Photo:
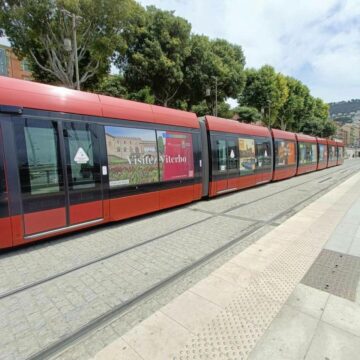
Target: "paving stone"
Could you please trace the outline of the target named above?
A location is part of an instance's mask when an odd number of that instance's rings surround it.
[[[325,309],[322,319],[324,322],[349,332],[357,336],[360,336],[360,305],[351,301],[335,296],[330,296],[329,300]]]
[[[323,313],[325,306],[330,295],[323,291],[301,284],[299,284],[289,298],[286,303],[288,305],[295,309],[319,319]]]
[[[269,359],[273,360],[282,359],[292,359],[294,360],[303,359],[310,344],[312,337],[315,332],[318,321],[312,317],[301,312],[297,311],[286,305],[284,306],[276,318],[271,324],[269,328],[257,345],[248,358],[250,360],[258,360]]]
[[[233,239],[237,238],[254,224],[257,219],[270,219],[310,194],[305,191],[310,185],[300,185],[305,178],[298,177],[285,182],[269,184],[268,187],[261,187],[241,192],[207,202],[193,204],[188,207],[209,207],[210,211],[215,209],[223,211],[236,212],[233,206],[243,205],[237,214],[241,217],[253,219],[250,221],[221,216],[215,217],[211,214],[192,210],[185,207],[134,220],[106,226],[43,243],[27,248],[16,250],[8,255],[0,255],[0,293],[69,268],[103,255],[118,251],[171,231],[175,232],[148,244],[126,252],[13,296],[0,300],[0,324],[10,327],[7,331],[11,332],[17,327],[29,331],[39,342],[42,348],[69,334],[106,311],[150,287],[159,281],[181,269]],[[131,322],[129,318],[126,326],[130,326],[152,313],[158,304],[153,304],[146,310],[140,310]],[[244,249],[255,240],[250,237],[243,239],[237,247],[237,252]],[[76,346],[73,353],[69,352],[68,356],[75,358],[83,358],[90,355],[81,351],[76,355]],[[315,180],[321,173],[314,173],[306,176]],[[284,191],[297,183],[301,186],[293,190]],[[266,201],[250,203],[266,195]],[[16,353],[16,343],[10,341],[7,345],[12,346]],[[321,185],[314,187],[314,191],[328,186]],[[292,283],[286,285],[286,291],[292,287]],[[36,351],[38,345],[34,344],[32,351]],[[283,191],[277,195],[272,195],[277,191]],[[181,227],[187,227],[182,230],[175,231]],[[265,226],[266,231],[273,227]],[[200,221],[197,225],[187,226]],[[123,330],[118,326],[119,334]],[[227,280],[218,277],[223,282]],[[178,288],[184,289],[185,285]]]
[[[356,359],[359,358],[360,348],[360,338],[348,332],[332,326],[326,323],[321,321],[317,329],[316,333],[305,358],[305,360],[331,359],[342,360]]]

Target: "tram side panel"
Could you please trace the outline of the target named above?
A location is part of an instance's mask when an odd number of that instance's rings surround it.
[[[266,128],[237,122],[232,120],[218,118],[211,116],[206,116],[205,118],[210,147],[210,165],[209,196],[212,197],[225,193],[254,186],[271,181],[272,177],[273,159],[272,139],[270,131]]]
[[[319,170],[323,169],[327,167],[328,157],[328,150],[327,141],[326,139],[317,137],[316,139],[317,143],[318,153],[318,161],[317,170]]]
[[[298,175],[314,171],[317,169],[318,162],[317,147],[317,142],[315,137],[310,136],[302,134],[296,134],[297,142],[298,158],[298,162],[297,175]]]
[[[344,146],[342,142],[337,142],[337,165],[339,165],[343,164],[344,160]]]
[[[0,118],[0,248],[12,247],[12,227],[10,215],[9,211],[9,207],[8,198],[9,200],[7,183],[5,174],[6,174],[5,160],[4,158],[2,130],[1,125],[2,122]]]
[[[327,167],[332,167],[337,165],[337,145],[336,141],[328,139],[327,141],[328,147],[328,162]]]
[[[292,177],[296,175],[297,167],[297,146],[295,134],[290,132],[287,132],[275,129],[272,129],[273,140],[274,146],[274,164],[273,181],[286,179]]]
[[[201,198],[202,194],[201,154],[200,129],[180,128],[156,125],[141,129],[138,125],[124,127],[120,124],[113,124],[105,127],[109,175],[110,220],[119,220],[191,202]]]

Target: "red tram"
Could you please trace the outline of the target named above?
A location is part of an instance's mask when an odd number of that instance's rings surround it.
[[[0,248],[7,248],[104,223],[124,219],[151,212],[271,181],[284,179],[301,173],[343,163],[343,147],[341,143],[282,131],[208,116],[200,120],[192,113],[30,82],[0,77]]]
[[[275,129],[272,129],[272,135],[274,144],[275,152],[275,159],[273,175],[273,180],[279,180],[288,178],[296,175],[297,167],[297,144],[296,135],[293,133]]]

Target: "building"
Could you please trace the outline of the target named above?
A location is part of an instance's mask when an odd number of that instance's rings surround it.
[[[344,142],[345,146],[360,146],[360,125],[356,123],[347,123],[343,125],[337,125],[337,128],[336,137],[340,139]]]
[[[32,75],[30,70],[29,65],[25,58],[23,61],[18,59],[10,47],[0,44],[0,76],[6,76],[24,80],[32,80]]]
[[[151,157],[157,160],[157,155],[156,140],[147,140],[136,137],[114,136],[108,133],[107,132],[106,137],[108,155],[114,156],[120,159],[127,161],[131,156],[146,157],[144,156]]]

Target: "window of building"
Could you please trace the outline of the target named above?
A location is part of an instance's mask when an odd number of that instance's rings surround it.
[[[1,48],[0,49],[0,75],[6,76],[8,75],[7,62],[7,54],[5,49]]]
[[[110,187],[117,187],[142,184],[157,182],[159,181],[158,164],[158,156],[156,148],[156,135],[155,130],[150,130],[109,126],[105,126],[106,138],[115,138],[120,142],[121,148],[114,147],[110,141],[107,141],[107,152],[109,168],[109,173]],[[127,148],[123,145],[127,143],[124,138],[133,138],[138,145],[139,153],[126,152]],[[119,151],[122,147],[124,152]]]
[[[29,72],[31,71],[30,66],[30,65],[26,59],[23,59],[21,62],[21,67],[23,71]]]
[[[170,131],[157,131],[157,142],[159,151],[160,169],[160,177],[161,181],[165,181],[188,178],[194,178],[194,169],[193,150],[192,135],[184,132]]]
[[[288,166],[295,165],[296,163],[296,159],[295,142],[283,140],[276,140],[275,143],[275,163],[276,167]]]
[[[240,171],[240,175],[246,175],[254,173],[255,169],[256,160],[255,147],[255,141],[254,139],[246,138],[239,138],[238,140],[240,156],[240,165],[239,167]]]

